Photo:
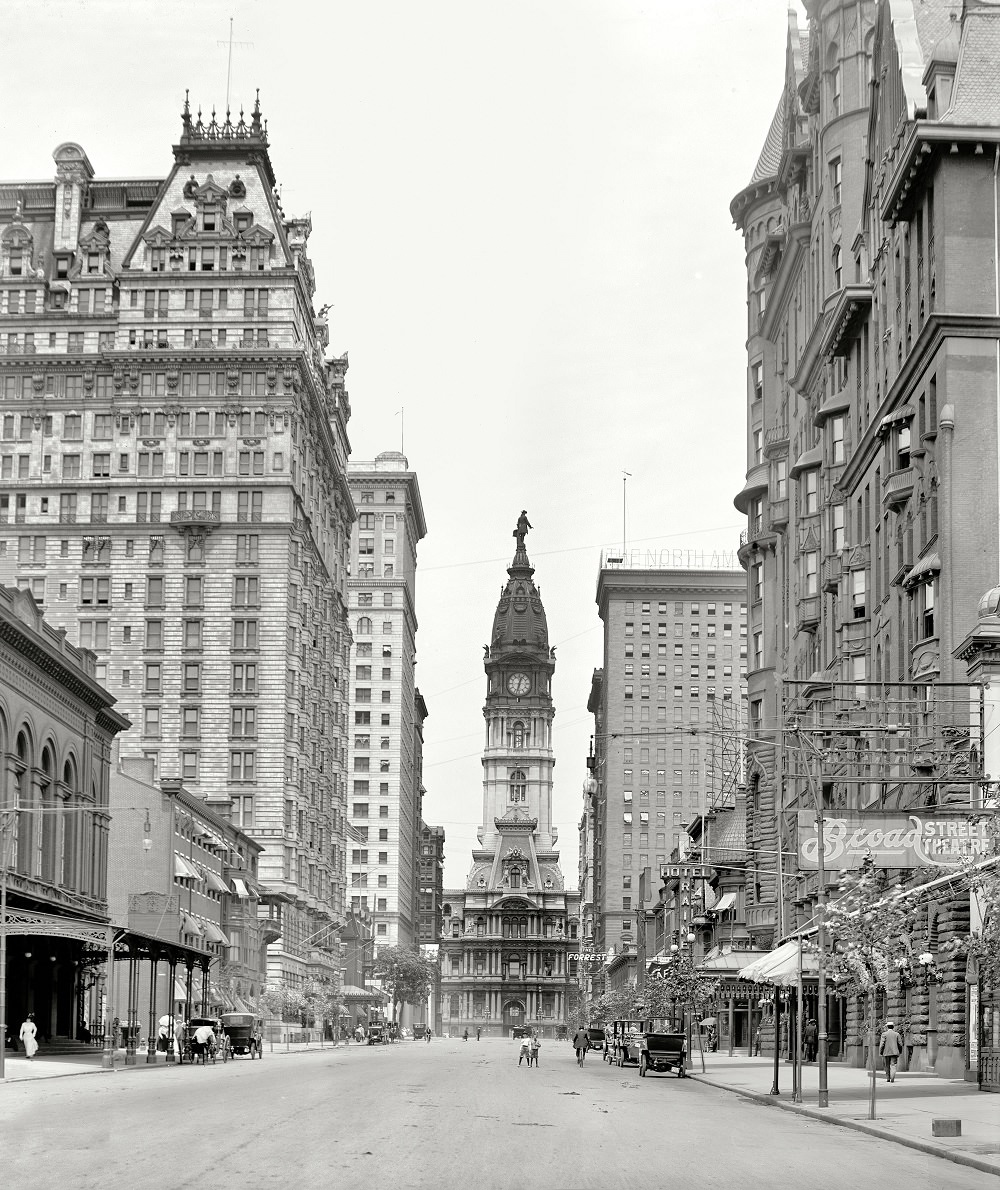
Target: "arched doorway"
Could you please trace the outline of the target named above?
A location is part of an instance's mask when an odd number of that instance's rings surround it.
[[[526,1021],[526,1015],[524,1002],[519,1000],[507,1000],[503,1006],[503,1035],[509,1037],[513,1028],[525,1025]]]

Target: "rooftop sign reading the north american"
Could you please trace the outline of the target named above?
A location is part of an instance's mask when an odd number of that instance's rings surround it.
[[[691,569],[700,570],[731,570],[740,569],[735,551],[715,551],[671,549],[651,550],[628,549],[624,550],[620,547],[605,547],[601,554],[601,569],[641,570]]]

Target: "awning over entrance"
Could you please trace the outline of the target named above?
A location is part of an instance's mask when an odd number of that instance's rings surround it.
[[[797,983],[799,971],[799,958],[801,941],[788,941],[740,971],[741,978],[760,983],[768,983],[779,986],[791,986]],[[801,953],[801,966],[803,978],[815,979],[818,975],[818,957],[814,952],[803,949]]]
[[[699,967],[700,971],[713,974],[738,972],[743,973],[748,967],[766,957],[771,952],[763,952],[755,950],[720,950],[709,952]]]
[[[736,901],[736,892],[725,892],[716,903],[708,908],[708,912],[719,914],[726,912],[733,907]]]
[[[350,984],[343,984],[341,990],[342,997],[345,1001],[352,1002],[375,1002],[380,999],[380,995],[373,991]]]

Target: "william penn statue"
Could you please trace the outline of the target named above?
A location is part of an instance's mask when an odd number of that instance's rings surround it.
[[[517,538],[517,549],[520,550],[524,548],[524,539],[528,532],[532,527],[526,515],[526,510],[522,510],[517,522],[517,526],[512,535]]]

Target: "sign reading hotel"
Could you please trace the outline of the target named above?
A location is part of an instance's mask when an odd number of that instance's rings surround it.
[[[990,842],[985,821],[969,821],[968,817],[952,814],[891,814],[845,812],[828,814],[824,816],[825,869],[836,871],[860,868],[867,860],[880,868],[955,867],[967,860],[974,860],[988,853]],[[818,866],[818,836],[814,811],[800,809],[798,819],[798,859],[801,870],[816,870]]]

